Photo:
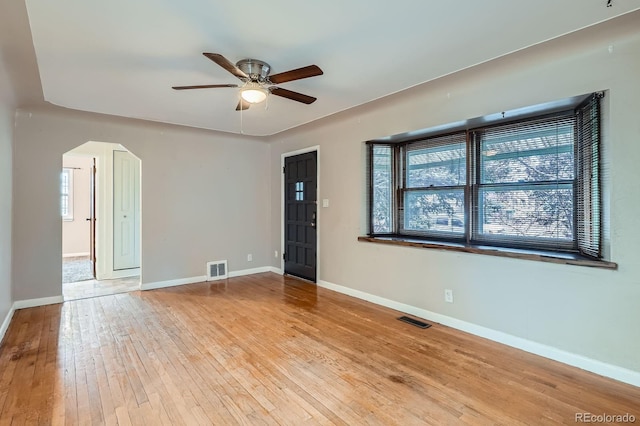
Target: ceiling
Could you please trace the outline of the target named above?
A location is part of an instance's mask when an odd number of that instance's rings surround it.
[[[421,0],[372,1],[368,0],[331,0],[304,2],[298,0],[246,1],[241,2],[200,0],[112,0],[108,1],[64,0],[59,1],[25,0],[45,100],[55,105],[80,110],[256,136],[272,135],[469,67],[612,18],[640,8],[638,0],[613,0],[610,8],[605,0],[538,0],[534,1],[486,0],[427,1]],[[175,91],[170,86],[205,84],[236,84],[240,81],[204,56],[203,52],[220,53],[233,63],[245,57],[269,62],[273,74],[313,64],[321,67],[325,75],[281,84],[280,87],[317,97],[315,104],[307,105],[275,96],[241,113],[235,110],[238,100],[238,89],[230,88]]]

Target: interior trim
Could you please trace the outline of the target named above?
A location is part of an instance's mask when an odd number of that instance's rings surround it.
[[[49,305],[62,303],[64,302],[63,295],[58,295],[60,296],[56,296],[41,298],[31,299],[15,301],[14,304],[14,310],[36,307]]]
[[[587,99],[592,94],[581,95],[510,110],[491,114],[466,120],[431,127],[389,136],[374,139],[366,142],[369,143],[379,143],[394,144],[425,139],[431,136],[462,131],[466,131],[473,128],[482,128],[500,123],[504,124],[515,121],[519,121],[540,116],[541,115],[554,114],[574,109]]]
[[[140,290],[151,290],[164,288],[177,286],[197,283],[206,282],[207,278],[206,275],[194,277],[170,280],[153,282],[149,283],[142,283],[140,286]]]
[[[144,291],[191,284],[207,282],[215,282],[213,281],[207,281],[206,275],[193,277],[163,281],[161,281],[141,284],[140,289]],[[256,268],[233,271],[229,271],[227,279],[242,276],[268,272],[273,272],[282,275],[281,270],[271,266],[265,266]]]
[[[15,304],[16,303],[12,304],[4,320],[0,326],[0,345],[2,344],[4,337],[12,319],[15,312]]]
[[[570,253],[558,253],[535,250],[515,249],[475,245],[471,246],[452,243],[450,244],[412,239],[393,237],[379,237],[359,236],[357,241],[365,242],[428,249],[434,249],[495,256],[560,264],[591,267],[613,270],[618,270],[618,263],[602,260],[594,260],[586,258]]]

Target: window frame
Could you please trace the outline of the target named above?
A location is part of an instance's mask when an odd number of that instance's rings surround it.
[[[73,199],[74,185],[74,172],[73,174],[74,169],[65,167],[62,171],[60,177],[60,196],[61,194],[60,203],[60,211],[63,221],[73,221],[74,219]],[[67,180],[67,190],[65,193],[64,187],[64,183],[65,175]],[[64,212],[66,206],[66,215]],[[65,196],[66,198],[66,204],[65,201]]]
[[[500,247],[509,247],[520,249],[546,250],[560,252],[578,252],[578,247],[576,233],[576,213],[575,206],[577,198],[577,164],[579,156],[577,147],[576,120],[576,108],[555,113],[538,115],[524,120],[519,120],[508,123],[502,123],[469,130],[475,156],[475,167],[473,179],[474,184],[472,206],[474,210],[473,223],[479,225],[482,219],[481,193],[482,189],[506,190],[532,190],[532,188],[545,188],[549,191],[555,188],[571,189],[573,193],[572,201],[573,207],[572,219],[573,223],[572,230],[573,237],[571,241],[563,241],[559,239],[551,239],[545,240],[534,237],[518,237],[515,245],[513,236],[489,235],[474,228],[471,240],[476,244],[482,244]],[[554,122],[566,121],[568,117],[572,119],[573,147],[573,179],[537,180],[518,182],[484,183],[482,177],[483,168],[482,153],[482,134],[496,128],[507,128],[520,125],[525,126],[543,122],[547,125]]]
[[[453,139],[457,136],[461,136],[465,132],[450,132],[444,134],[436,135],[427,139],[423,139],[404,143],[398,146],[397,158],[402,162],[398,166],[401,174],[395,178],[398,182],[398,206],[396,215],[398,218],[398,223],[396,228],[398,235],[416,236],[426,238],[434,238],[440,240],[454,242],[464,242],[467,238],[466,236],[467,232],[466,225],[468,221],[464,220],[467,216],[466,208],[468,204],[467,200],[469,196],[468,157],[468,140],[466,134],[464,140],[466,150],[465,157],[465,175],[463,184],[453,185],[433,185],[425,187],[408,187],[408,170],[407,165],[410,152],[409,147],[414,145],[419,149],[427,149],[431,148],[426,141],[431,140]],[[406,200],[405,196],[412,193],[428,192],[432,192],[433,194],[451,192],[456,192],[462,191],[464,229],[461,234],[455,234],[451,232],[432,230],[423,231],[407,229],[405,226],[406,210]],[[435,147],[440,148],[461,143],[452,141],[449,143],[438,143]],[[449,218],[453,220],[454,215],[452,213]]]
[[[462,245],[466,247],[484,247],[519,251],[524,250],[584,256],[588,259],[602,260],[603,223],[588,225],[598,233],[592,233],[584,239],[600,241],[596,251],[584,253],[582,240],[585,224],[580,224],[578,220],[591,214],[602,222],[602,186],[600,179],[602,172],[601,160],[602,142],[600,138],[602,116],[599,101],[605,94],[598,92],[580,97],[580,101],[561,109],[543,111],[503,122],[482,124],[482,120],[478,120],[478,126],[468,125],[462,130],[443,132],[415,132],[429,135],[396,141],[392,137],[367,142],[369,159],[367,172],[368,198],[367,202],[368,236],[422,241],[446,245]],[[536,185],[540,187],[572,188],[572,194],[572,239],[565,241],[561,238],[516,237],[511,236],[504,238],[495,234],[490,237],[480,232],[476,225],[481,218],[480,190],[491,187],[506,188],[510,184],[480,183],[481,146],[477,133],[495,127],[512,125],[518,123],[531,123],[537,120],[558,120],[572,116],[573,150],[573,179],[561,179],[546,181],[535,181],[512,184],[512,188]],[[464,186],[464,231],[461,236],[450,233],[411,231],[404,228],[403,220],[405,213],[405,194],[425,188],[407,188],[406,162],[410,151],[408,147],[428,146],[428,140],[463,132],[466,137],[466,182]],[[392,153],[391,177],[392,193],[391,202],[392,228],[390,232],[374,232],[372,223],[374,212],[374,176],[373,149],[380,146],[388,146]],[[585,105],[595,103],[596,119],[596,138],[589,140],[589,150],[595,149],[597,157],[591,157],[592,176],[597,176],[589,182],[582,181],[585,157],[591,152],[580,152],[583,141],[580,135]],[[596,206],[597,212],[590,203],[591,212],[581,213],[578,204],[585,197]],[[582,192],[588,187],[591,192],[585,196]],[[438,187],[438,191],[446,189],[450,187]]]
[[[372,206],[376,199],[374,179],[375,167],[374,145],[369,147],[368,154],[367,172],[369,181],[367,194],[368,216],[368,235],[386,235],[384,236],[394,235],[398,225],[397,193],[398,192],[397,175],[397,170],[398,163],[397,158],[399,150],[399,145],[377,144],[375,146],[388,146],[389,150],[390,172],[388,201],[386,200],[390,205],[389,217],[390,231],[386,232],[375,231],[374,227],[377,223],[374,219]]]

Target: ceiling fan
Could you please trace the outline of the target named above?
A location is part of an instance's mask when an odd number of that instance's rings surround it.
[[[278,84],[321,75],[324,73],[316,64],[272,75],[269,75],[271,68],[266,62],[254,59],[243,59],[234,64],[220,54],[203,52],[202,54],[242,81],[242,85],[231,84],[196,85],[192,86],[174,86],[173,89],[178,90],[213,88],[235,88],[240,87],[240,100],[235,111],[245,110],[249,108],[251,104],[259,103],[265,100],[268,94],[271,94],[306,104],[312,104],[317,98],[275,86]]]

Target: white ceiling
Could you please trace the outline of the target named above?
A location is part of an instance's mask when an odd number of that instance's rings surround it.
[[[640,8],[639,0],[612,0],[612,7],[606,7],[607,0],[547,0],[525,1],[503,0],[394,0],[325,0],[321,1],[273,0],[268,2],[196,0],[120,0],[98,1],[74,0],[26,0],[32,34],[45,100],[53,104],[74,109],[258,136],[271,135],[353,107]],[[239,90],[232,88],[173,91],[171,85],[236,84],[239,80],[203,56],[202,52],[220,53],[233,63],[244,58],[256,58],[270,63],[273,74],[312,64],[318,65],[325,72],[322,76],[284,83],[279,86],[319,98],[315,103],[308,105],[270,95],[267,110],[262,103],[242,113],[235,111]]]

